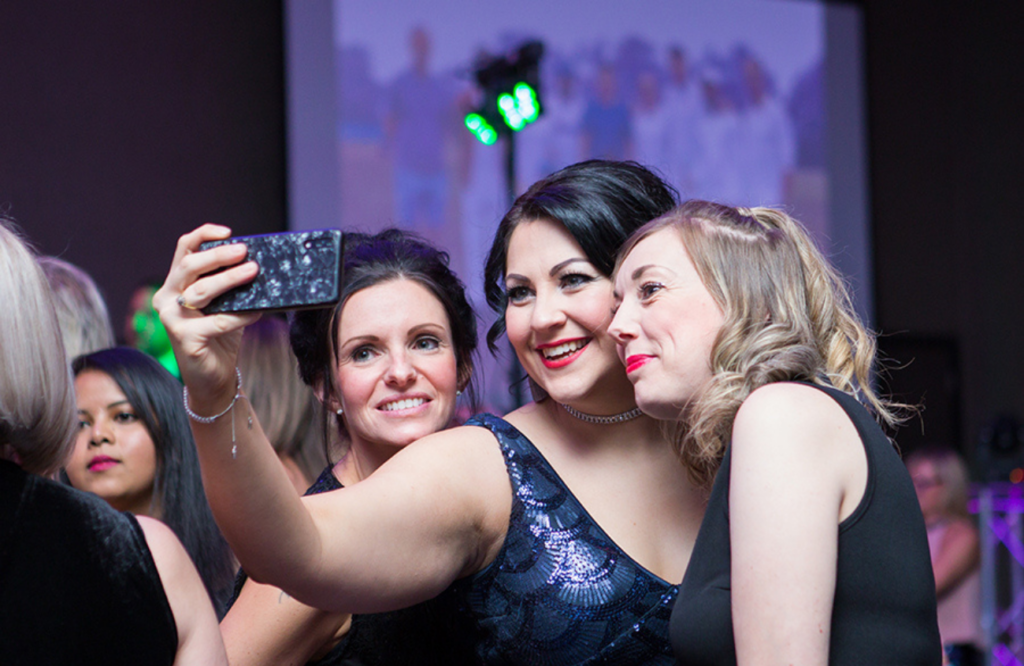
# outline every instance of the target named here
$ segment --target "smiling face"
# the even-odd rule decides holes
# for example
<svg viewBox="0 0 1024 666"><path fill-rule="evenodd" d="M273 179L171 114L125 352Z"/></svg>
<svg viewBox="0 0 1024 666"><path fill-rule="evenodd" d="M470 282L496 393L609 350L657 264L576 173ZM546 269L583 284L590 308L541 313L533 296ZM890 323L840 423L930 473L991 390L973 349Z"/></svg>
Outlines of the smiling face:
<svg viewBox="0 0 1024 666"><path fill-rule="evenodd" d="M609 330L616 340L620 357L634 386L637 405L646 413L661 420L678 420L685 406L693 400L711 377L710 357L716 337L724 322L723 312L706 288L695 268L677 231L671 227L656 231L636 244L621 264L616 279L615 292L621 300Z"/></svg>
<svg viewBox="0 0 1024 666"><path fill-rule="evenodd" d="M345 422L353 447L382 462L399 448L447 426L454 413L458 383L456 361L450 325L443 306L430 290L414 280L396 279L365 288L351 295L343 307L338 333L339 350L335 381L340 393Z"/></svg>
<svg viewBox="0 0 1024 666"><path fill-rule="evenodd" d="M505 313L507 336L528 375L555 400L591 414L606 415L625 411L635 406L629 384L617 359L614 342L607 333L612 297L612 281L596 270L572 235L559 223L542 219L519 223L511 237L508 249L505 278L508 301Z"/></svg>
<svg viewBox="0 0 1024 666"><path fill-rule="evenodd" d="M115 381L106 373L95 370L84 370L74 379L80 425L74 450L65 470L74 487L98 495L116 509L142 515L153 515L152 499L157 460L153 441L147 429Z"/></svg>

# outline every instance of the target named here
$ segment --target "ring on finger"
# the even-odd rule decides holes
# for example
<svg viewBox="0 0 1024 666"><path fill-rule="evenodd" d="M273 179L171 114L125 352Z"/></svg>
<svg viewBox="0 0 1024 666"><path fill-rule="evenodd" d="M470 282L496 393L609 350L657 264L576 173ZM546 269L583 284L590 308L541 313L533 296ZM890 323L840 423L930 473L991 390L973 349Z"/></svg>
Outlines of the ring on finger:
<svg viewBox="0 0 1024 666"><path fill-rule="evenodd" d="M197 307L188 303L187 302L183 294L179 294L176 300L177 303L180 307L191 310L196 310Z"/></svg>

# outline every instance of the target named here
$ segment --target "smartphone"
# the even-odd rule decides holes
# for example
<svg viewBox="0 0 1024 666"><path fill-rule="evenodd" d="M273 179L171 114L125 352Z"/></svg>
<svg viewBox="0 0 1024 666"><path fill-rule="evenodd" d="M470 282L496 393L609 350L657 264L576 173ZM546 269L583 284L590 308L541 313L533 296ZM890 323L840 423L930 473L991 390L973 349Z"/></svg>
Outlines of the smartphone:
<svg viewBox="0 0 1024 666"><path fill-rule="evenodd" d="M247 249L247 256L243 261L255 261L259 267L259 272L253 281L233 289L215 298L202 310L206 314L236 312L298 310L333 306L338 302L340 294L340 276L343 248L343 235L340 230L329 229L235 237L219 241L204 242L200 246L200 251L227 244L244 243Z"/></svg>

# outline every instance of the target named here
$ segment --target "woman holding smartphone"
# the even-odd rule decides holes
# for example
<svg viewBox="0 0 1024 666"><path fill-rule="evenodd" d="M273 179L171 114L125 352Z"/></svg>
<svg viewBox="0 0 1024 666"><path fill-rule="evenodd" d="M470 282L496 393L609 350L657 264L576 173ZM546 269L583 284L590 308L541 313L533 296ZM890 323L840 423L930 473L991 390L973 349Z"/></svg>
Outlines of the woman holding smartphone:
<svg viewBox="0 0 1024 666"><path fill-rule="evenodd" d="M325 404L322 427L331 439L346 443L346 451L339 462L325 469L307 495L355 486L409 443L450 426L459 394L470 389L476 338L476 317L466 299L463 285L449 268L446 254L397 229L374 235L345 233L341 298L337 307L297 312L292 318L291 339L302 380L314 388ZM467 662L465 636L455 631L450 594L398 611L361 615L323 611L303 604L274 587L247 580L242 576L239 592L221 626L230 662L235 666L306 664L321 666L352 663L395 666L402 664L447 665Z"/></svg>
<svg viewBox="0 0 1024 666"><path fill-rule="evenodd" d="M674 192L653 173L633 163L593 161L571 166L540 181L519 198L501 222L486 266L488 301L504 315L489 337L493 341L504 329L539 398L502 419L487 415L408 445L356 486L298 500L254 419L250 430L245 402L237 400L235 358L240 330L254 315L205 316L198 310L216 295L252 279L259 267L243 261L245 248L223 247L197 253L200 242L227 237L228 229L207 225L181 238L166 282L154 300L177 348L192 410L202 416L193 425L212 505L228 539L252 578L275 584L312 606L360 613L402 608L452 589L479 635L472 638L480 663L625 664L672 664L667 637L668 613L689 556L702 512L702 496L684 474L655 421L641 415L607 329L612 301L611 272L616 251L631 231L675 206ZM341 350L332 357L332 373L341 373Z"/></svg>

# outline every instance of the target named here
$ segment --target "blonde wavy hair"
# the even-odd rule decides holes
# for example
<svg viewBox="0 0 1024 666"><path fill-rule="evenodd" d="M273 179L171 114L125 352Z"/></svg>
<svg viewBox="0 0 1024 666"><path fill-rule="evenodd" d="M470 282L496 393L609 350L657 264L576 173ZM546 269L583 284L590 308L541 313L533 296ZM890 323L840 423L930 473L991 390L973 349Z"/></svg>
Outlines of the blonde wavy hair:
<svg viewBox="0 0 1024 666"><path fill-rule="evenodd" d="M805 381L834 387L855 396L881 421L892 426L900 421L899 405L881 399L870 386L875 354L875 339L856 316L846 286L797 221L781 211L768 208L737 208L694 199L638 229L620 250L620 262L639 241L660 230L676 230L706 288L724 312L725 321L713 345L710 362L713 377L677 421L666 423L668 434L695 482L709 487L719 467L740 405L756 388L778 381Z"/></svg>

